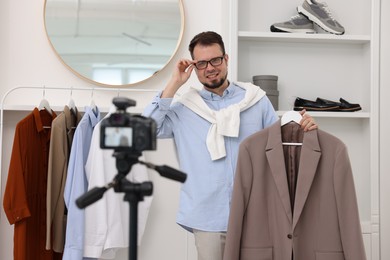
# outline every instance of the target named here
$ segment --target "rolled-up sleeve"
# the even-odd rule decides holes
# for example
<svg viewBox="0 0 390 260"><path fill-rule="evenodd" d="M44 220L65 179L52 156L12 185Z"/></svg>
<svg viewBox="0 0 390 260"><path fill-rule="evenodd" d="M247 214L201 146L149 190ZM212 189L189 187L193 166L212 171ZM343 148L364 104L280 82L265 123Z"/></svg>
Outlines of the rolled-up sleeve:
<svg viewBox="0 0 390 260"><path fill-rule="evenodd" d="M142 115L146 117L151 117L156 121L157 127L157 136L160 138L173 138L172 115L174 114L171 109L171 105L173 101L173 98L161 98L161 92L159 92L153 99L151 103L146 107Z"/></svg>

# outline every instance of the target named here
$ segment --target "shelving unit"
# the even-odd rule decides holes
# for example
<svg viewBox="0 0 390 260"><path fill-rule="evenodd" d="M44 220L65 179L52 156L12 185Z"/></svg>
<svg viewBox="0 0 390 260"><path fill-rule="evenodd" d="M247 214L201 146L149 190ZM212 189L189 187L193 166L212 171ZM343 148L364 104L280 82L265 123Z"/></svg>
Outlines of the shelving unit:
<svg viewBox="0 0 390 260"><path fill-rule="evenodd" d="M340 138L347 145L353 169L363 233L368 259L379 260L379 105L379 46L380 0L326 0L333 15L346 29L346 33L342 35L319 33L315 34L275 33L270 32L270 26L274 23L289 20L292 15L297 15L296 7L302 4L303 0L229 0L230 31L228 44L229 64L229 77L234 81L251 82L254 75L278 75L279 105L278 115L282 115L287 111L292 109L296 97L313 100L319 97L336 101L341 97L352 103L359 103L363 109L357 112L309 112L316 119L320 128Z"/></svg>

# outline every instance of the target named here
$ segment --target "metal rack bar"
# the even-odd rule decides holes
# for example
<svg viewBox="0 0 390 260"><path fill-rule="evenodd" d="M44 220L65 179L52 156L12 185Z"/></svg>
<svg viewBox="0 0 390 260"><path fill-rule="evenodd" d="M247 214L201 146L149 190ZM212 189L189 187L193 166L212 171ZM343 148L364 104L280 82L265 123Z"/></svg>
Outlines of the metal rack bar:
<svg viewBox="0 0 390 260"><path fill-rule="evenodd" d="M92 94L96 91L103 91L112 92L117 91L118 93L123 92L156 92L160 90L156 89L142 89L130 88L126 89L122 88L113 88L95 87L91 88L75 87L58 87L38 86L16 86L5 93L2 98L1 103L1 108L0 106L1 111L0 118L1 116L0 127L0 148L1 146L0 155L0 174L1 172L0 181L0 195L2 191L2 182L1 178L2 174L2 164L3 148L3 144L4 110L4 105L5 101L10 94L18 90L27 89L33 89L41 91L50 90L59 90L82 91L90 91Z"/></svg>

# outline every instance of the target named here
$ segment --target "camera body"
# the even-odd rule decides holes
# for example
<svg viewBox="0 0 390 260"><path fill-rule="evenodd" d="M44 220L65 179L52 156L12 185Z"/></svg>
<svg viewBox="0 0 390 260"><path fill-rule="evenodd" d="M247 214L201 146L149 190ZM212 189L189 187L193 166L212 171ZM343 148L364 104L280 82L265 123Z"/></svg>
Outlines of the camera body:
<svg viewBox="0 0 390 260"><path fill-rule="evenodd" d="M117 111L113 113L107 118L103 119L101 123L100 146L103 149L114 149L117 151L140 153L145 150L156 150L156 143L157 135L156 131L157 127L155 122L152 118L148 118L141 115L133 115L126 112L126 109L131 106L135 106L135 101L124 97L118 97L113 99L113 104L117 107Z"/></svg>

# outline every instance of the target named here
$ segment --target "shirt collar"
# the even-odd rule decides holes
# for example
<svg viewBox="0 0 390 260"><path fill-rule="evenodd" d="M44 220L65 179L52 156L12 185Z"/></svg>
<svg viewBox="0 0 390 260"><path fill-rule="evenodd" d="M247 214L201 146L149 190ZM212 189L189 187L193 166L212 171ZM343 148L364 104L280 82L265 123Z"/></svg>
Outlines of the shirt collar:
<svg viewBox="0 0 390 260"><path fill-rule="evenodd" d="M92 127L94 127L100 120L100 111L98 107L96 105L96 109L94 112L91 107L87 106L86 108L85 106L85 114L87 114L91 123Z"/></svg>
<svg viewBox="0 0 390 260"><path fill-rule="evenodd" d="M40 132L44 130L43 124L40 111L38 108L34 108L33 113L35 123L37 131ZM48 115L52 117L51 120L52 121L56 116L56 114L53 110L51 115L46 110L42 112L49 114Z"/></svg>
<svg viewBox="0 0 390 260"><path fill-rule="evenodd" d="M203 89L199 91L200 96L204 99L209 100L221 100L225 98L233 95L236 88L236 86L231 82L230 82L228 87L225 90L222 96L220 96L203 88Z"/></svg>

